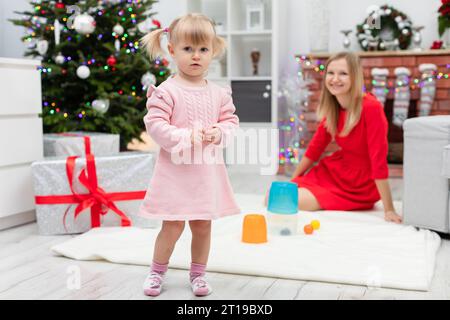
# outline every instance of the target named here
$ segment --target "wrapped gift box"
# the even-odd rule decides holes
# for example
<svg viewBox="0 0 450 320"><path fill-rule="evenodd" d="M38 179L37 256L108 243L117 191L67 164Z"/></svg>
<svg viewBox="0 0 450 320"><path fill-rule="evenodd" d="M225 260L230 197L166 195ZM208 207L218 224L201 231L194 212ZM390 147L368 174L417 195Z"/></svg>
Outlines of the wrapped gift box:
<svg viewBox="0 0 450 320"><path fill-rule="evenodd" d="M93 132L68 132L66 133L62 133L44 134L44 156L47 157L62 156L69 157L67 156L84 155L85 153L85 143L84 136L89 136L91 143L91 152L96 156L113 155L119 153L120 149L120 134L113 134Z"/></svg>
<svg viewBox="0 0 450 320"><path fill-rule="evenodd" d="M111 208L115 206L131 220L131 226L147 228L159 227L160 222L137 216L141 202L145 195L153 171L154 155L144 152L123 152L115 155L100 157L95 157L95 170L99 189L88 191L93 185L85 185L80 177L86 172L87 164L86 157L53 157L32 163L32 171L36 204L36 213L39 233L43 235L68 234L83 233L92 228L94 223L91 219L93 215L91 207L83 209L75 219L76 208L80 209L93 202L107 214L99 214L100 227L123 225L121 217ZM73 166L72 184L73 192L70 187L67 166L71 158ZM106 199L112 201L113 205L108 206L97 199ZM88 180L91 181L91 176L88 172ZM131 198L135 200L123 200Z"/></svg>

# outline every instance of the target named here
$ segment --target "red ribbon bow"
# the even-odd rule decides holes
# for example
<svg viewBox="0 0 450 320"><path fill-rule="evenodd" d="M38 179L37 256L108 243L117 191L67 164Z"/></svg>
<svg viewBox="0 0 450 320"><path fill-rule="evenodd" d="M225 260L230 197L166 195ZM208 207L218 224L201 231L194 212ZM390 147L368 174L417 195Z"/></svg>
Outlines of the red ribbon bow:
<svg viewBox="0 0 450 320"><path fill-rule="evenodd" d="M131 221L114 203L114 201L135 200L139 200L145 197L146 191L108 193L98 186L97 176L95 162L95 157L91 153L91 145L89 136L83 136L85 141L86 163L86 168L83 168L78 178L81 184L86 187L89 192L88 194L79 194L74 191L73 186L73 178L75 167L75 163L78 156L71 156L66 159L66 172L72 195L61 195L35 196L35 204L78 204L75 209L74 218L75 220L81 212L87 208L91 208L91 228L100 227L100 215L105 215L110 209L120 216L121 220L121 226L131 226ZM65 212L63 222L66 229L65 221L67 213L71 206L69 206ZM81 136L76 134L63 133L64 136ZM105 211L102 207L106 207Z"/></svg>

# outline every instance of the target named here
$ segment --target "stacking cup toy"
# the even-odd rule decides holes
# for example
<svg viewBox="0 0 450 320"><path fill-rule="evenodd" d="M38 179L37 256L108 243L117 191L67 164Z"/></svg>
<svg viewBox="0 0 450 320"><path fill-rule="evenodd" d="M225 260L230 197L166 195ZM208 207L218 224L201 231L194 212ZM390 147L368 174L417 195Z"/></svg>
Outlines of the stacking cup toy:
<svg viewBox="0 0 450 320"><path fill-rule="evenodd" d="M269 194L268 205L268 222L270 233L277 235L293 235L297 233L298 221L298 188L295 183L287 182L272 182Z"/></svg>
<svg viewBox="0 0 450 320"><path fill-rule="evenodd" d="M256 214L249 214L244 217L243 224L242 237L242 241L246 243L250 243L254 244L263 243L267 242L267 228L266 221L264 215Z"/></svg>
<svg viewBox="0 0 450 320"><path fill-rule="evenodd" d="M291 182L278 182L276 181L272 183L270 190L268 204L268 211L275 213L284 214L296 214L298 211L298 188L296 184Z"/></svg>

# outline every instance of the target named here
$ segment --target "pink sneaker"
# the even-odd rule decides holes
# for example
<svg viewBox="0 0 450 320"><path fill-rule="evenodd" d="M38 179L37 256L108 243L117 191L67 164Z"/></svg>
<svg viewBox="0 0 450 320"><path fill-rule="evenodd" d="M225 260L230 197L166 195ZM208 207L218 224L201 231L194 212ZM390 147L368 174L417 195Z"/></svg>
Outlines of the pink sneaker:
<svg viewBox="0 0 450 320"><path fill-rule="evenodd" d="M198 276L191 281L191 287L194 294L194 295L199 296L206 296L212 293L212 290L210 286L203 276Z"/></svg>
<svg viewBox="0 0 450 320"><path fill-rule="evenodd" d="M143 285L144 294L148 296L153 296L153 297L157 296L161 293L163 280L163 274L162 274L155 272L151 272L146 278Z"/></svg>

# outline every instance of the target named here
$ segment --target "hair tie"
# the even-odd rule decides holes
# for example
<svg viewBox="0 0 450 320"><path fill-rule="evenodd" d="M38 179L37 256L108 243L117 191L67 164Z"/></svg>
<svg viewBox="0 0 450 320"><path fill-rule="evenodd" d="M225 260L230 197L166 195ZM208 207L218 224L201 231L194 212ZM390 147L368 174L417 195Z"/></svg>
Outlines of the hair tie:
<svg viewBox="0 0 450 320"><path fill-rule="evenodd" d="M168 33L169 33L169 27L168 29L167 27L163 29L163 32Z"/></svg>

